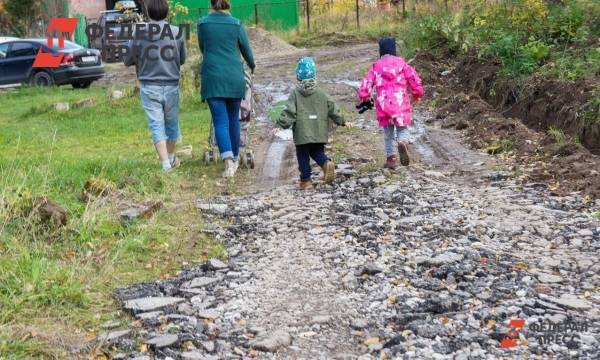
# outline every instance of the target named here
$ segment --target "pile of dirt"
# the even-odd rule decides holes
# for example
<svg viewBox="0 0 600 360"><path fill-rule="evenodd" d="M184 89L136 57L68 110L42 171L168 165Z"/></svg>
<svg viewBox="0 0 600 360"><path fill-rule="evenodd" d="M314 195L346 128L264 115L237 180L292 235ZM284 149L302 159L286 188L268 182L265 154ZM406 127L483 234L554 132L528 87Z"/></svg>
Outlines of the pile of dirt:
<svg viewBox="0 0 600 360"><path fill-rule="evenodd" d="M279 38L273 34L257 27L252 27L247 30L254 54L258 56L266 56L275 54L280 55L287 55L299 51L299 49Z"/></svg>
<svg viewBox="0 0 600 360"><path fill-rule="evenodd" d="M545 133L549 128L554 127L579 140L584 147L596 154L600 154L600 121L598 112L591 109L590 105L600 84L598 80L589 80L571 81L552 79L536 76L524 80L510 79L498 79L497 75L501 67L500 63L489 61L483 62L477 58L476 53L469 53L457 65L454 72L465 90L479 94L482 98L501 111L505 116L519 118L526 126Z"/></svg>
<svg viewBox="0 0 600 360"><path fill-rule="evenodd" d="M515 163L515 173L523 183L541 183L547 185L552 192L558 195L564 195L574 192L580 192L593 198L600 198L600 158L571 139L556 139L545 133L530 128L518 119L505 117L477 94L459 93L447 98L446 103L439 108L437 115L442 127L459 129L465 133L467 142L472 146L503 157Z"/></svg>

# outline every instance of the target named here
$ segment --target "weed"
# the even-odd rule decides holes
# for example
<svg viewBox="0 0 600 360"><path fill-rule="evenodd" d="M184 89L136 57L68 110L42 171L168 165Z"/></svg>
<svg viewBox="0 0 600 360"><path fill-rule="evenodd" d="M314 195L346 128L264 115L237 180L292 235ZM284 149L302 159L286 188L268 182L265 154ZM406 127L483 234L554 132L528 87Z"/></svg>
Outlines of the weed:
<svg viewBox="0 0 600 360"><path fill-rule="evenodd" d="M552 137L556 143L557 143L561 145L565 144L567 142L567 138L562 129L561 129L554 127L550 127L547 131L548 135Z"/></svg>
<svg viewBox="0 0 600 360"><path fill-rule="evenodd" d="M498 141L493 143L486 148L487 153L494 155L502 153L507 153L513 150L514 146L514 141L511 139L502 139Z"/></svg>
<svg viewBox="0 0 600 360"><path fill-rule="evenodd" d="M598 219L600 219L600 209L596 211L591 215L597 218Z"/></svg>

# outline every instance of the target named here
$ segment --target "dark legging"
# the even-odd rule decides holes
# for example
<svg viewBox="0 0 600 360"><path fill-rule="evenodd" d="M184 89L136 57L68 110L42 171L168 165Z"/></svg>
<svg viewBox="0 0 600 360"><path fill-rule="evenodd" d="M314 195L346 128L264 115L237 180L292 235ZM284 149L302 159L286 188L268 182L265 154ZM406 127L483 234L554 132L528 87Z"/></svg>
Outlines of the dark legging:
<svg viewBox="0 0 600 360"><path fill-rule="evenodd" d="M306 181L311 180L311 173L310 158L312 158L318 165L322 167L326 162L330 160L325 153L324 149L326 144L320 143L310 143L312 144L297 145L296 148L297 157L299 168L301 181Z"/></svg>

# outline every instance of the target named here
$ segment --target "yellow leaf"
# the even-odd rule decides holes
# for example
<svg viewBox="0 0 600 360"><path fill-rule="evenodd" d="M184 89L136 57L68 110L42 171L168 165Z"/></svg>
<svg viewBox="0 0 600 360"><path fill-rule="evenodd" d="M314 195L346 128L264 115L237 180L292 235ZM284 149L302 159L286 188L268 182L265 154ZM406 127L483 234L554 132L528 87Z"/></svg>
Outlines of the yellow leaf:
<svg viewBox="0 0 600 360"><path fill-rule="evenodd" d="M491 328L495 327L496 321L492 319L491 319L487 321L486 326L489 329L493 329Z"/></svg>
<svg viewBox="0 0 600 360"><path fill-rule="evenodd" d="M365 340L364 344L368 346L371 345L379 344L379 337L370 337L366 340Z"/></svg>
<svg viewBox="0 0 600 360"><path fill-rule="evenodd" d="M397 297L394 295L390 295L388 298L388 303L392 305L396 303L397 301Z"/></svg>
<svg viewBox="0 0 600 360"><path fill-rule="evenodd" d="M142 344L140 347L140 352L143 353L148 353L149 349L147 344Z"/></svg>
<svg viewBox="0 0 600 360"><path fill-rule="evenodd" d="M449 318L446 316L444 316L441 318L440 319L441 324L446 325L449 323Z"/></svg>
<svg viewBox="0 0 600 360"><path fill-rule="evenodd" d="M552 184L549 185L549 190L554 191L558 190L560 187L560 183L558 180L556 183Z"/></svg>

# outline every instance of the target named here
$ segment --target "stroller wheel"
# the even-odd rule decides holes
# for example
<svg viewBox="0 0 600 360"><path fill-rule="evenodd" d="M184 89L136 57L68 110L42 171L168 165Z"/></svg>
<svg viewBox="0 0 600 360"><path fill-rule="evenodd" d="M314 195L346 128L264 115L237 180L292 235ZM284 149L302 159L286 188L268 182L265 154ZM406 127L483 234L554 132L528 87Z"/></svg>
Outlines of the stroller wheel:
<svg viewBox="0 0 600 360"><path fill-rule="evenodd" d="M246 165L249 169L254 169L255 167L254 157L252 152L250 151L248 151L245 155L245 161L244 161Z"/></svg>
<svg viewBox="0 0 600 360"><path fill-rule="evenodd" d="M214 152L211 150L207 150L209 151L205 151L204 156L204 160L206 164L209 164L216 161L216 160L214 157Z"/></svg>

